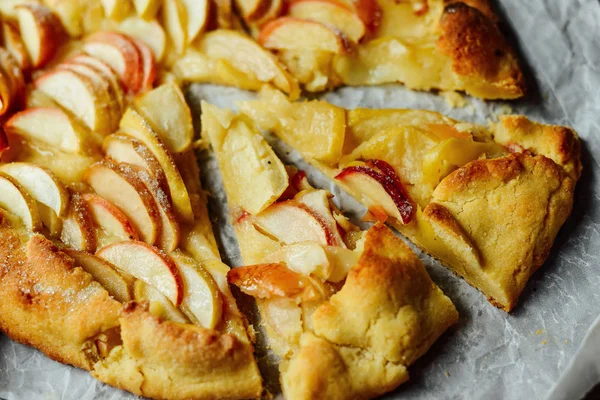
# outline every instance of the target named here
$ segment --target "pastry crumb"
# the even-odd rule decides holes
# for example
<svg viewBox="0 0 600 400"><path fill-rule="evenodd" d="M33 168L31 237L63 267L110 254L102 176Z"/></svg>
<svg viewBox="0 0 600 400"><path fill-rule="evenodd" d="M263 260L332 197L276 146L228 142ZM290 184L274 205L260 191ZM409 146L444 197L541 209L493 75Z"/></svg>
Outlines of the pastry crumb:
<svg viewBox="0 0 600 400"><path fill-rule="evenodd" d="M447 371L444 372L444 373L446 377L450 377L450 373Z"/></svg>
<svg viewBox="0 0 600 400"><path fill-rule="evenodd" d="M504 115L508 115L513 113L513 108L506 104L504 104L497 107L493 110L493 114L496 118L496 119L500 116Z"/></svg>
<svg viewBox="0 0 600 400"><path fill-rule="evenodd" d="M542 345L546 345L547 344L547 340L544 339L541 343Z"/></svg>
<svg viewBox="0 0 600 400"><path fill-rule="evenodd" d="M468 104L465 98L460 93L453 91L444 91L440 92L440 94L444 99L449 106L453 108L460 108L464 107Z"/></svg>
<svg viewBox="0 0 600 400"><path fill-rule="evenodd" d="M570 342L568 340L564 340L564 343L567 344Z"/></svg>
<svg viewBox="0 0 600 400"><path fill-rule="evenodd" d="M539 330L536 330L535 334L538 335L543 334L545 331L541 329L537 329Z"/></svg>

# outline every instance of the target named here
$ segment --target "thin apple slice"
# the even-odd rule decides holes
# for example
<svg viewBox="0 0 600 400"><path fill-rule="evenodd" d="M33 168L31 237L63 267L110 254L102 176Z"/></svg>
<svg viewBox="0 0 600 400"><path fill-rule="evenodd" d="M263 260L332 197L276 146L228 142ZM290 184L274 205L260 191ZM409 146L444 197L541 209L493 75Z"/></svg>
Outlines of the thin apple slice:
<svg viewBox="0 0 600 400"><path fill-rule="evenodd" d="M148 91L152 89L157 76L157 68L154 56L152 50L142 41L135 38L130 38L135 45L138 49L142 60L143 69L141 85L137 93L142 93Z"/></svg>
<svg viewBox="0 0 600 400"><path fill-rule="evenodd" d="M413 218L415 209L413 204L403 190L397 186L398 181L385 174L367 166L358 166L345 167L335 178L349 188L352 192L360 195L360 201L364 204L375 214L378 212L378 208L383 210L385 214L395 218L404 224L408 224Z"/></svg>
<svg viewBox="0 0 600 400"><path fill-rule="evenodd" d="M159 249L143 242L135 241L126 241L124 242L114 243L99 250L96 255L104 259L112 264L119 269L127 273L153 287L159 291L165 296L176 306L182 305L185 289L181 273L171 258Z"/></svg>
<svg viewBox="0 0 600 400"><path fill-rule="evenodd" d="M161 229L160 213L153 196L139 177L122 166L106 161L93 164L86 173L85 180L94 190L98 194L117 206L127 217L141 237L146 243L153 244L157 242Z"/></svg>
<svg viewBox="0 0 600 400"><path fill-rule="evenodd" d="M163 18L163 25L175 49L178 54L183 54L186 46L188 42L187 37L187 27L188 25L187 20L188 18L187 11L182 0L163 0L163 6L162 10Z"/></svg>
<svg viewBox="0 0 600 400"><path fill-rule="evenodd" d="M105 17L116 21L120 21L128 15L131 10L131 3L127 0L101 0L102 5L104 10L104 15Z"/></svg>
<svg viewBox="0 0 600 400"><path fill-rule="evenodd" d="M237 9L240 13L244 20L248 22L254 21L259 19L269 10L270 6L270 2L267 0L234 0L234 3Z"/></svg>
<svg viewBox="0 0 600 400"><path fill-rule="evenodd" d="M162 61L165 52L166 44L166 35L161 25L155 20L148 21L136 16L127 18L121 22L117 28L117 30L131 37L144 42L152 51L156 62L158 63Z"/></svg>
<svg viewBox="0 0 600 400"><path fill-rule="evenodd" d="M133 93L137 93L141 87L143 79L143 61L139 51L135 44L127 36L114 32L98 32L88 37L83 46L83 50L88 54L99 59L111 67L118 75L124 87L129 91Z"/></svg>
<svg viewBox="0 0 600 400"><path fill-rule="evenodd" d="M274 50L320 51L325 51L337 54L345 52L349 46L344 36L325 25L318 22L289 17L282 17L268 23L262 27L257 41L266 48Z"/></svg>
<svg viewBox="0 0 600 400"><path fill-rule="evenodd" d="M0 116L7 114L13 107L14 101L14 97L11 85L10 84L11 80L8 74L5 70L0 67Z"/></svg>
<svg viewBox="0 0 600 400"><path fill-rule="evenodd" d="M164 320L172 321L182 323L190 323L189 319L160 292L149 285L140 280L136 280L134 286L134 297L136 302L149 301L149 309L150 313Z"/></svg>
<svg viewBox="0 0 600 400"><path fill-rule="evenodd" d="M172 202L176 215L184 221L191 222L195 219L188 191L182 178L170 153L147 121L137 112L129 107L123 115L120 125L122 132L138 140L148 147L160 164L165 174L169 188Z"/></svg>
<svg viewBox="0 0 600 400"><path fill-rule="evenodd" d="M111 133L115 127L115 121L112 120L112 114L105 111L110 107L113 101L104 97L97 85L90 79L80 74L70 70L64 69L56 69L43 75L35 81L36 87L50 97L62 107L68 110L81 120L87 127L93 131L103 134Z"/></svg>
<svg viewBox="0 0 600 400"><path fill-rule="evenodd" d="M187 18L187 42L190 43L204 30L208 22L210 6L210 0L182 0L182 4L186 10Z"/></svg>
<svg viewBox="0 0 600 400"><path fill-rule="evenodd" d="M332 245L339 246L345 248L346 246L339 232L337 222L333 216L330 201L329 202L330 193L325 190L319 190L313 189L300 192L295 196L295 200L302 204L306 205L310 210L316 214L323 223L327 226L333 237L333 241Z"/></svg>
<svg viewBox="0 0 600 400"><path fill-rule="evenodd" d="M119 109L123 112L125 105L124 92L118 76L107 64L94 57L83 54L80 54L69 60L70 63L81 64L93 69L98 74L105 80L108 82L112 90L116 96L116 99L119 105Z"/></svg>
<svg viewBox="0 0 600 400"><path fill-rule="evenodd" d="M0 207L6 210L20 219L21 222L28 231L32 232L39 231L42 226L37 205L35 200L15 179L4 173L0 172Z"/></svg>
<svg viewBox="0 0 600 400"><path fill-rule="evenodd" d="M89 274L99 283L103 286L110 295L118 301L124 303L132 300L130 288L126 279L109 263L101 258L87 252L69 249L62 250L75 261L76 265L80 267Z"/></svg>
<svg viewBox="0 0 600 400"><path fill-rule="evenodd" d="M258 229L286 244L309 241L314 241L323 245L332 245L336 244L336 238L325 222L314 212L306 206L293 200L283 201L272 205L260 213L254 216L254 222Z"/></svg>
<svg viewBox="0 0 600 400"><path fill-rule="evenodd" d="M357 43L365 35L366 29L365 25L354 9L350 6L335 0L296 0L291 3L288 14L290 16L296 18L314 21L326 25L334 27L345 35L352 42Z"/></svg>
<svg viewBox="0 0 600 400"><path fill-rule="evenodd" d="M112 203L100 196L90 193L83 194L83 199L87 204L93 222L96 229L97 243L97 247L100 248L113 243L128 240L139 240L138 234L132 224L124 213Z"/></svg>
<svg viewBox="0 0 600 400"><path fill-rule="evenodd" d="M223 178L224 184L231 204L239 207L252 214L257 214L276 201L288 186L288 177L285 167L269 145L258 131L244 120L236 117L229 110L223 110L202 101L202 136L208 138L215 152Z"/></svg>
<svg viewBox="0 0 600 400"><path fill-rule="evenodd" d="M137 109L150 123L167 149L173 153L179 153L184 152L190 149L193 136L193 126L191 112L178 85L172 82L161 85L153 90L138 97L134 100L134 105Z"/></svg>
<svg viewBox="0 0 600 400"><path fill-rule="evenodd" d="M87 153L90 147L90 143L86 129L68 116L65 112L58 108L29 108L14 115L6 122L5 126L7 135L16 135L32 142L41 142L53 148L70 153Z"/></svg>
<svg viewBox="0 0 600 400"><path fill-rule="evenodd" d="M285 69L278 61L274 55L267 51L250 38L239 32L223 29L210 32L203 36L197 48L210 59L217 60L221 59L226 61L234 68L264 83L271 83L294 99L298 97L299 93L298 82Z"/></svg>
<svg viewBox="0 0 600 400"><path fill-rule="evenodd" d="M90 212L88 208L87 204L79 193L73 192L70 197L70 202L67 217L63 220L63 224L60 239L67 246L77 250L92 252L96 251L96 234Z"/></svg>
<svg viewBox="0 0 600 400"><path fill-rule="evenodd" d="M203 266L192 258L183 254L179 250L170 254L172 258L177 265L183 276L185 291L181 308L191 321L208 329L214 329L221 320L223 306L219 288L210 273L205 270Z"/></svg>
<svg viewBox="0 0 600 400"><path fill-rule="evenodd" d="M14 179L38 202L43 204L48 207L59 217L65 217L66 215L69 202L69 194L67 190L60 180L49 170L31 163L19 162L12 162L14 163L5 164L0 167L0 171L10 176Z"/></svg>
<svg viewBox="0 0 600 400"><path fill-rule="evenodd" d="M34 69L44 66L53 57L61 43L65 37L65 33L61 21L56 14L54 14L50 8L40 4L24 4L16 7L20 31Z"/></svg>
<svg viewBox="0 0 600 400"><path fill-rule="evenodd" d="M0 156L2 156L3 152L9 149L10 146L9 145L8 139L5 132L4 128L1 125L0 128Z"/></svg>
<svg viewBox="0 0 600 400"><path fill-rule="evenodd" d="M4 114L12 109L21 107L24 102L26 90L23 72L17 60L7 49L0 47L0 69L2 81L0 84L0 100L3 102L0 105L0 115Z"/></svg>
<svg viewBox="0 0 600 400"><path fill-rule="evenodd" d="M161 0L133 0L133 2L137 15L146 20L152 19L156 14L161 4Z"/></svg>
<svg viewBox="0 0 600 400"><path fill-rule="evenodd" d="M27 71L32 68L32 62L25 46L17 24L9 20L2 20L4 45L17 61L21 69L22 70Z"/></svg>
<svg viewBox="0 0 600 400"><path fill-rule="evenodd" d="M171 252L177 248L181 235L178 221L173 212L167 184L161 185L154 177L160 171L149 171L139 166L128 164L120 164L119 168L128 174L137 176L144 184L153 197L158 207L161 221L161 229L156 245L164 251Z"/></svg>

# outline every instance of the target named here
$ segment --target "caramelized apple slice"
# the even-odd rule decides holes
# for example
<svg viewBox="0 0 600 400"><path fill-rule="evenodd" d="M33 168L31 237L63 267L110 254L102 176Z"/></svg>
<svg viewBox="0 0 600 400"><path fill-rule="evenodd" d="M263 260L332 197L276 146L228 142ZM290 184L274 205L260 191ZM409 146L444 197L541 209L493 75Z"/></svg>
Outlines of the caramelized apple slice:
<svg viewBox="0 0 600 400"><path fill-rule="evenodd" d="M124 303L132 300L130 289L127 281L111 264L96 256L87 252L69 249L65 249L64 252L72 258L73 258L76 264L89 274L106 289L108 293L118 301Z"/></svg>
<svg viewBox="0 0 600 400"><path fill-rule="evenodd" d="M261 30L257 41L266 48L274 50L324 51L337 54L345 52L349 46L344 36L340 35L327 26L318 22L289 17L281 17L266 24Z"/></svg>
<svg viewBox="0 0 600 400"><path fill-rule="evenodd" d="M165 53L166 41L166 35L161 25L156 20L147 21L139 17L129 17L121 22L117 29L132 38L134 38L144 42L152 51L156 62L161 62Z"/></svg>
<svg viewBox="0 0 600 400"><path fill-rule="evenodd" d="M190 319L194 323L209 329L213 329L221 320L223 306L219 289L210 273L207 272L200 263L178 251L174 251L171 255L181 272L184 280L185 291L181 309Z"/></svg>
<svg viewBox="0 0 600 400"><path fill-rule="evenodd" d="M17 217L28 231L39 231L42 226L36 202L32 196L13 178L1 172L0 173L0 207L6 210Z"/></svg>
<svg viewBox="0 0 600 400"><path fill-rule="evenodd" d="M408 224L412 220L414 213L414 206L405 193L398 185L399 180L369 167L365 166L351 166L343 169L335 178L350 188L351 191L358 194L362 197L361 202L369 207L372 213L378 213L372 207L380 207L386 214L399 220L404 224Z"/></svg>
<svg viewBox="0 0 600 400"><path fill-rule="evenodd" d="M291 3L288 15L295 18L309 20L333 27L340 31L350 40L356 43L365 35L366 29L365 25L352 7L336 0L296 0Z"/></svg>
<svg viewBox="0 0 600 400"><path fill-rule="evenodd" d="M24 4L16 7L20 31L30 58L34 68L39 68L46 64L54 55L65 35L60 19L54 14L50 8L40 4Z"/></svg>
<svg viewBox="0 0 600 400"><path fill-rule="evenodd" d="M327 225L318 215L305 205L292 200L275 203L254 217L255 224L260 230L286 244L308 241L314 241L323 245L334 245L336 242L336 238Z"/></svg>
<svg viewBox="0 0 600 400"><path fill-rule="evenodd" d="M240 13L243 19L248 22L255 21L259 19L269 10L270 4L269 0L234 0L235 7Z"/></svg>
<svg viewBox="0 0 600 400"><path fill-rule="evenodd" d="M118 165L105 161L94 164L89 168L84 179L98 194L117 206L127 217L143 240L152 245L158 240L161 229L161 221L159 211L153 196L139 177Z"/></svg>
<svg viewBox="0 0 600 400"><path fill-rule="evenodd" d="M95 194L89 193L83 194L83 200L87 203L93 223L97 229L97 238L98 248L120 241L131 240L139 240L137 232L125 214L113 204L107 200Z"/></svg>
<svg viewBox="0 0 600 400"><path fill-rule="evenodd" d="M143 242L135 241L126 241L124 242L114 243L99 250L96 255L104 259L112 264L119 269L142 281L158 290L176 306L181 305L184 293L184 283L180 272L176 265L170 257L158 249Z"/></svg>
<svg viewBox="0 0 600 400"><path fill-rule="evenodd" d="M130 107L124 114L120 124L121 130L125 133L146 145L156 158L165 174L169 188L172 202L175 212L183 221L190 222L194 221L194 216L188 191L182 178L171 155L147 121L138 113Z"/></svg>
<svg viewBox="0 0 600 400"><path fill-rule="evenodd" d="M25 89L25 82L23 73L16 58L7 50L4 48L0 47L0 115L3 115L15 107L20 107L24 101Z"/></svg>
<svg viewBox="0 0 600 400"><path fill-rule="evenodd" d="M83 50L88 54L99 59L111 67L119 76L125 88L134 93L138 92L141 87L143 79L143 61L138 49L132 41L124 35L113 32L98 32L88 37L84 43Z"/></svg>
<svg viewBox="0 0 600 400"><path fill-rule="evenodd" d="M134 297L137 302L148 301L149 303L149 312L162 319L182 323L190 323L189 319L176 307L172 304L170 300L164 296L161 292L140 280L136 280L134 286Z"/></svg>
<svg viewBox="0 0 600 400"><path fill-rule="evenodd" d="M63 224L60 239L66 245L76 250L92 252L96 251L96 236L93 222L91 218L91 214L85 202L79 193L72 193L70 197L70 202L67 217L63 220Z"/></svg>
<svg viewBox="0 0 600 400"><path fill-rule="evenodd" d="M161 140L171 153L178 153L186 151L190 149L193 136L193 128L191 112L178 85L172 82L161 85L153 90L148 92L134 100L134 104L137 109L152 125Z"/></svg>
<svg viewBox="0 0 600 400"><path fill-rule="evenodd" d="M17 24L9 20L2 21L4 44L6 48L12 55L18 63L22 71L28 71L32 66L32 62L26 48Z"/></svg>

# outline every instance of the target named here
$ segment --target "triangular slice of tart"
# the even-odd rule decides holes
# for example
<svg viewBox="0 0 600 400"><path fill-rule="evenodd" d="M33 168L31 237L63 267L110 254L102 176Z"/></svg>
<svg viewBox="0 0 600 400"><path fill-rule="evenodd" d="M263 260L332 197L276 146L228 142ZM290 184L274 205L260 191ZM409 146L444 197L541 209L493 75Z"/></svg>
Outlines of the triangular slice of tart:
<svg viewBox="0 0 600 400"><path fill-rule="evenodd" d="M273 132L303 155L307 160L363 204L369 211L369 218L386 222L483 292L493 304L507 311L513 309L530 276L543 264L559 230L571 211L574 187L581 173L580 143L576 133L569 128L535 123L522 116L502 116L499 121L488 127L453 120L437 113L417 110L381 110L363 109L345 110L322 101L292 102L274 90L263 90L259 99L240 103L240 109L262 129Z"/></svg>
<svg viewBox="0 0 600 400"><path fill-rule="evenodd" d="M244 266L232 269L228 275L229 282L255 298L272 350L283 359L280 366L282 388L285 398L369 398L390 391L408 379L407 368L428 349L446 329L457 321L458 315L454 305L432 281L421 262L411 250L382 223L364 232L349 221L334 205L329 192L313 188L302 171L284 165L248 118L202 102L202 136L209 140L217 158Z"/></svg>

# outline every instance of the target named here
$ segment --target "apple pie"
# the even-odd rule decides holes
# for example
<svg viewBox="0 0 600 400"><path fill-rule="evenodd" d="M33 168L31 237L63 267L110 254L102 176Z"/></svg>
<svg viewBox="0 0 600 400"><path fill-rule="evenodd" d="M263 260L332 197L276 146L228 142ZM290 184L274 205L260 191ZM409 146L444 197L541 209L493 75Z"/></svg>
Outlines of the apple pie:
<svg viewBox="0 0 600 400"><path fill-rule="evenodd" d="M421 262L408 247L383 224L377 224L367 231L360 231L333 205L329 191L312 188L303 172L283 164L248 118L203 102L202 107L202 135L209 140L219 165L244 265L228 272L228 281L255 298L271 349L282 358L280 368L283 393L287 399L337 398L370 398L390 391L408 379L407 367L423 354L447 328L457 321L458 315L453 304L432 281Z"/></svg>
<svg viewBox="0 0 600 400"><path fill-rule="evenodd" d="M513 309L529 278L543 263L561 226L571 212L575 185L581 173L580 142L576 133L570 128L540 124L516 115L501 116L498 122L488 127L453 120L434 112L414 110L381 110L363 109L345 110L322 101L291 102L279 91L264 89L258 99L239 103L240 110L263 130L271 131L298 151L311 163L369 209L367 218L387 222L409 239L484 293L493 304L507 311Z"/></svg>

